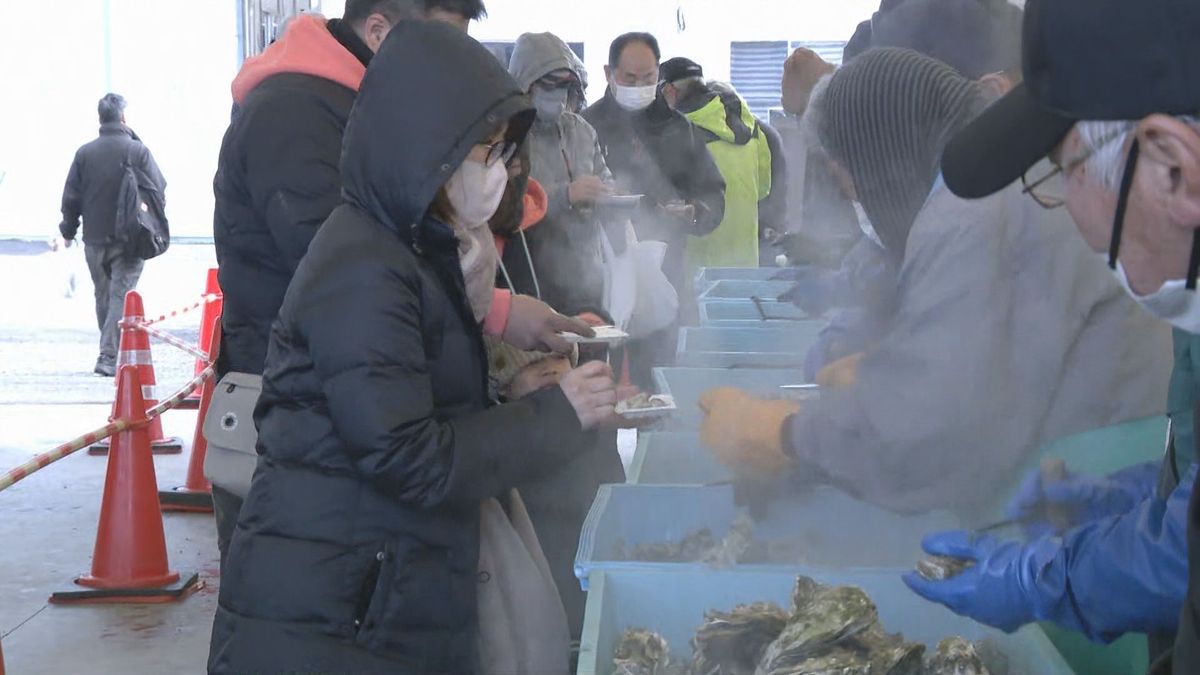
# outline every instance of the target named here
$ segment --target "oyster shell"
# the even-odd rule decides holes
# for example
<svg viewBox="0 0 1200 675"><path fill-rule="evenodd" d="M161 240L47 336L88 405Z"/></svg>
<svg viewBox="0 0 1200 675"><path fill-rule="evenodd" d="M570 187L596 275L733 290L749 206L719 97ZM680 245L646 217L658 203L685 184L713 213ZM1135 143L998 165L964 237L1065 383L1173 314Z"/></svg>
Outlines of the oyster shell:
<svg viewBox="0 0 1200 675"><path fill-rule="evenodd" d="M614 651L614 675L667 675L670 664L669 645L661 635L641 628L630 628L623 633Z"/></svg>
<svg viewBox="0 0 1200 675"><path fill-rule="evenodd" d="M823 586L811 578L802 575L797 577L793 587L792 598L792 609L793 615L800 614L815 597L822 590Z"/></svg>
<svg viewBox="0 0 1200 675"><path fill-rule="evenodd" d="M916 572L929 581L943 581L957 576L967 569L975 565L974 561L967 559L936 555L931 555L919 560L915 566Z"/></svg>
<svg viewBox="0 0 1200 675"><path fill-rule="evenodd" d="M852 640L860 647L871 655L872 675L923 675L925 645L906 642L901 634L888 634L877 622Z"/></svg>
<svg viewBox="0 0 1200 675"><path fill-rule="evenodd" d="M975 649L982 662L990 675L1010 675L1010 664L1008 656L992 638L986 638L975 642Z"/></svg>
<svg viewBox="0 0 1200 675"><path fill-rule="evenodd" d="M746 512L740 512L719 545L713 547L702 555L700 559L703 563L726 568L736 566L750 548L754 540L754 522Z"/></svg>
<svg viewBox="0 0 1200 675"><path fill-rule="evenodd" d="M835 646L795 664L783 665L768 671L759 670L762 675L876 675L868 654L861 650L848 647Z"/></svg>
<svg viewBox="0 0 1200 675"><path fill-rule="evenodd" d="M960 637L951 637L940 642L935 653L929 660L926 666L926 675L990 675L972 643Z"/></svg>
<svg viewBox="0 0 1200 675"><path fill-rule="evenodd" d="M780 675L784 673L803 672L793 670L806 661L823 654L830 648L861 633L878 622L877 609L866 593L857 587L843 586L822 589L795 615L779 637L768 648L758 672L762 675Z"/></svg>
<svg viewBox="0 0 1200 675"><path fill-rule="evenodd" d="M767 648L782 632L789 618L786 612L773 603L760 602L736 607L729 613L711 611L706 614L704 624L699 628L693 641L694 656L692 670L699 675L753 675Z"/></svg>

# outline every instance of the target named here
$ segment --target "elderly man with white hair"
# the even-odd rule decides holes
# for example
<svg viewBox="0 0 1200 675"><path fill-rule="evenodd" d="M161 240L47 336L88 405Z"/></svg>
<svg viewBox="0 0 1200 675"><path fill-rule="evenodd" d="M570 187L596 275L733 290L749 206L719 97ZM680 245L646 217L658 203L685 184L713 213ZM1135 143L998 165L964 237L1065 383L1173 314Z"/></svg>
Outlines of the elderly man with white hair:
<svg viewBox="0 0 1200 675"><path fill-rule="evenodd" d="M1192 499L1196 449L1194 429L1200 369L1191 367L1192 354L1200 354L1200 298L1195 290L1200 259L1200 123L1195 116L1200 106L1200 3L1177 0L1028 0L1024 33L1025 82L964 130L948 145L942 163L946 185L961 197L980 198L1001 190L1024 174L1026 192L1046 208L1066 206L1089 245L1104 256L1126 290L1152 314L1176 327L1177 363L1170 407L1176 432L1160 482L1136 467L1101 481L1069 478L1065 486L1035 484L1016 515L1033 518L1049 503L1070 507L1082 523L1064 533L1050 531L1024 544L966 532L937 533L923 542L928 553L970 559L976 564L947 581L930 581L913 574L905 579L917 593L978 620L1008 630L1036 620L1051 621L1107 642L1125 632L1178 631L1173 653L1161 657L1152 672L1200 673L1200 503ZM1038 177L1030 168L1048 156L1054 168Z"/></svg>

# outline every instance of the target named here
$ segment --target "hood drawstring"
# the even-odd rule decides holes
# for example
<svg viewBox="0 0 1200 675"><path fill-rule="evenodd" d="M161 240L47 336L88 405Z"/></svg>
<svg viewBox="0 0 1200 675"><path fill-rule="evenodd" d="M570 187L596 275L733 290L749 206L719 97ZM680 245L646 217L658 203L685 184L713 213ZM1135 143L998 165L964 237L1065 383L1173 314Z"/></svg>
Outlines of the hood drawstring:
<svg viewBox="0 0 1200 675"><path fill-rule="evenodd" d="M524 230L519 230L519 234L527 261L529 265L532 280L534 287L536 297L541 300L542 296L535 268L525 234ZM511 280L510 285L511 288Z"/></svg>

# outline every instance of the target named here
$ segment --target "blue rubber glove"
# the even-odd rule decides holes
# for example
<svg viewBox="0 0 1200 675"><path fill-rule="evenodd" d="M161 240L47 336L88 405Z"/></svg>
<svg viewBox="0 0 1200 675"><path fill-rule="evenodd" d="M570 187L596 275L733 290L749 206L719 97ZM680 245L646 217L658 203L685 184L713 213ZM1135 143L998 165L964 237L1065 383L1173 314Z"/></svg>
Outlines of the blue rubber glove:
<svg viewBox="0 0 1200 675"><path fill-rule="evenodd" d="M943 581L930 581L913 572L905 575L903 580L914 592L959 614L1010 632L1032 621L1051 621L1066 629L1081 632L1094 641L1108 642L1127 632L1174 632L1187 587L1187 529L1188 503L1197 472L1194 464L1167 501L1151 497L1124 514L1098 520L1070 531L1063 537L1043 537L1026 545L961 531L934 534L922 542L927 553L974 559L976 564L956 577Z"/></svg>
<svg viewBox="0 0 1200 675"><path fill-rule="evenodd" d="M1073 527L1104 518L1128 512L1141 502L1155 494L1159 480L1162 464L1155 462L1149 462L1131 466L1109 475L1100 477L1071 474L1064 480L1043 484L1040 470L1031 471L1023 481L1006 509L1007 518L1030 521L1024 526L1030 539L1049 534L1059 534L1051 523L1046 520L1045 509L1047 505L1059 506L1070 520L1069 526Z"/></svg>

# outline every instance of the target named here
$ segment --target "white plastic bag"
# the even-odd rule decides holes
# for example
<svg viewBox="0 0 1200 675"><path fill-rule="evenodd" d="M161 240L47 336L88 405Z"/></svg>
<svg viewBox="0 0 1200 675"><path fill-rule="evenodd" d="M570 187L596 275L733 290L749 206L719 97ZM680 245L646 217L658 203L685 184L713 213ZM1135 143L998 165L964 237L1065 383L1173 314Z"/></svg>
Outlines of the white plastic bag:
<svg viewBox="0 0 1200 675"><path fill-rule="evenodd" d="M603 301L605 309L613 319L615 325L629 333L632 338L646 337L671 325L676 319L679 305L677 292L661 270L666 251L666 243L654 241L639 242L631 224L626 222L623 230L626 241L622 254L616 253L607 235L600 237L604 262L604 278Z"/></svg>

